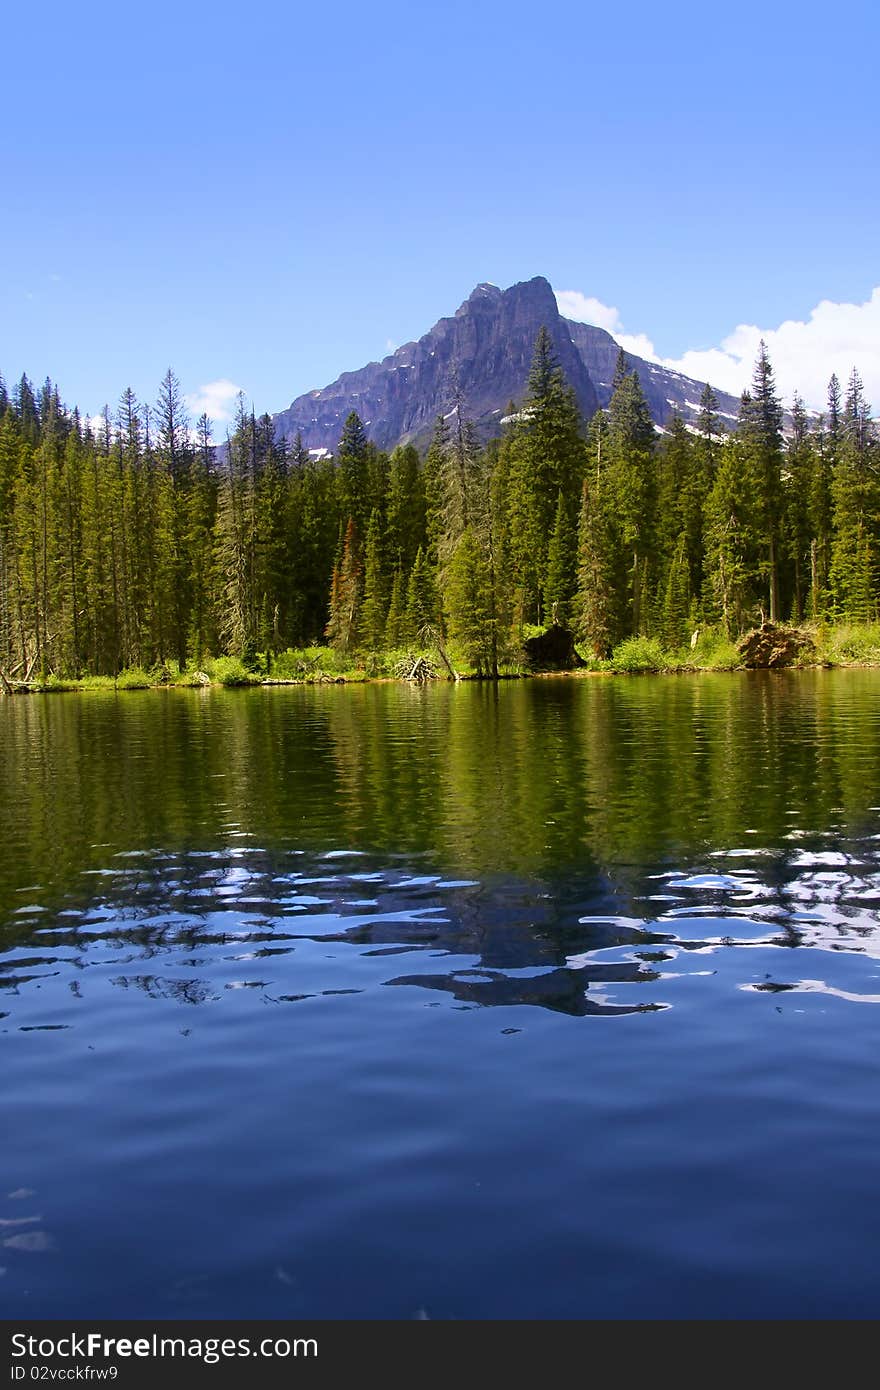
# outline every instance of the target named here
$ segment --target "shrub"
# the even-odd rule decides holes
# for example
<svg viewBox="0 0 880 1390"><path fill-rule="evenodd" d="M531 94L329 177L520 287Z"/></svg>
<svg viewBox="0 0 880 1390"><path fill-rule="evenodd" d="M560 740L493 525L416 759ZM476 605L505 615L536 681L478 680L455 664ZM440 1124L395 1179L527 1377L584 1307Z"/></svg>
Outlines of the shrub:
<svg viewBox="0 0 880 1390"><path fill-rule="evenodd" d="M692 649L689 645L679 653L681 666L690 670L710 670L729 671L739 668L742 664L742 658L735 643L730 639L721 625L709 625L699 631L698 641Z"/></svg>
<svg viewBox="0 0 880 1390"><path fill-rule="evenodd" d="M237 687L258 684L259 678L249 671L240 658L234 657L220 657L212 660L208 673L213 679L226 687Z"/></svg>
<svg viewBox="0 0 880 1390"><path fill-rule="evenodd" d="M83 690L92 691L114 691L116 687L116 683L113 677L106 675L93 675L84 677L79 681L74 684Z"/></svg>
<svg viewBox="0 0 880 1390"><path fill-rule="evenodd" d="M152 683L149 674L140 668L133 668L120 673L115 683L117 690L140 690L149 689Z"/></svg>
<svg viewBox="0 0 880 1390"><path fill-rule="evenodd" d="M700 665L711 670L731 671L742 665L742 657L736 645L727 638L722 636L700 652Z"/></svg>
<svg viewBox="0 0 880 1390"><path fill-rule="evenodd" d="M78 682L63 679L54 673L49 673L44 680L36 685L36 689L45 693L71 691L78 688Z"/></svg>
<svg viewBox="0 0 880 1390"><path fill-rule="evenodd" d="M828 645L828 654L834 659L845 661L870 662L880 661L880 626L869 624L849 624L833 628Z"/></svg>
<svg viewBox="0 0 880 1390"><path fill-rule="evenodd" d="M299 650L287 649L272 656L271 673L272 678L283 680L301 679L307 674L313 663L306 650Z"/></svg>
<svg viewBox="0 0 880 1390"><path fill-rule="evenodd" d="M656 639L643 637L632 637L621 642L615 649L612 655L610 664L612 670L626 673L657 672L668 669L669 663Z"/></svg>
<svg viewBox="0 0 880 1390"><path fill-rule="evenodd" d="M204 678L207 674L203 667L198 668L192 667L178 673L173 680L173 684L178 687L187 688L199 688L204 686L205 682Z"/></svg>

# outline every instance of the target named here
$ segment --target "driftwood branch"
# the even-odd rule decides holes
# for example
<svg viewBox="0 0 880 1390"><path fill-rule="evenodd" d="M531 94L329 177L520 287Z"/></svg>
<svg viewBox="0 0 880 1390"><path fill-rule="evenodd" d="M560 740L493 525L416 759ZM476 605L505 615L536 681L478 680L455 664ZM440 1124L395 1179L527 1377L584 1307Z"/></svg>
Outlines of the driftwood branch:
<svg viewBox="0 0 880 1390"><path fill-rule="evenodd" d="M436 650L450 678L456 682L460 682L460 677L453 665L447 653L439 630L433 624L424 624L419 633L420 639L427 644L432 645Z"/></svg>
<svg viewBox="0 0 880 1390"><path fill-rule="evenodd" d="M395 674L401 678L411 682L421 684L437 678L437 671L433 664L424 657L410 653L403 661L399 662L395 668Z"/></svg>

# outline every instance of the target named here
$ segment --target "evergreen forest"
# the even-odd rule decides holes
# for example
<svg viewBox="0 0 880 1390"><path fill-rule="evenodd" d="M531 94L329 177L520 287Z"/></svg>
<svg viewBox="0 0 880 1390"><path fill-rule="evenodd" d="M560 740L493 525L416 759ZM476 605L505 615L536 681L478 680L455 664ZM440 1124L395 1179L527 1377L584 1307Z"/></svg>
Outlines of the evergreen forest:
<svg viewBox="0 0 880 1390"><path fill-rule="evenodd" d="M801 623L869 623L877 620L880 561L880 442L857 371L843 386L832 376L825 413L810 415L797 397L786 417L763 344L734 430L723 429L713 390L705 387L696 426L673 414L659 431L651 419L637 375L620 352L609 408L584 422L543 329L536 340L526 399L509 407L504 435L483 444L456 389L425 453L405 444L388 454L374 447L356 413L348 416L332 459L275 438L271 416L257 417L242 397L227 440L214 441L209 419L189 420L180 384L169 369L154 405L145 406L129 388L98 425L65 406L51 380L37 390L25 376L9 391L0 378L0 672L9 680L50 682L133 671L183 674L226 662L228 671L296 674L296 653L326 645L341 668L380 672L383 654L442 644L461 668L484 676L517 666L524 638L554 622L574 633L584 659L601 662L633 638L683 650L703 630L728 643L764 620Z"/></svg>

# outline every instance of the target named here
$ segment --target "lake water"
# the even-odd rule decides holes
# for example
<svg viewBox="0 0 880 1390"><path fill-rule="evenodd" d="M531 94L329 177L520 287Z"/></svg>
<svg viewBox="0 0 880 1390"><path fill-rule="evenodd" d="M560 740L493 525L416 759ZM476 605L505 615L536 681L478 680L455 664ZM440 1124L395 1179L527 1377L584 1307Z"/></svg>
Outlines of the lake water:
<svg viewBox="0 0 880 1390"><path fill-rule="evenodd" d="M0 1147L0 1306L6 1317L316 1317L877 1316L880 1311L878 1172L880 1110L880 671L559 680L421 689L392 685L0 699L0 1029L3 1141Z"/></svg>

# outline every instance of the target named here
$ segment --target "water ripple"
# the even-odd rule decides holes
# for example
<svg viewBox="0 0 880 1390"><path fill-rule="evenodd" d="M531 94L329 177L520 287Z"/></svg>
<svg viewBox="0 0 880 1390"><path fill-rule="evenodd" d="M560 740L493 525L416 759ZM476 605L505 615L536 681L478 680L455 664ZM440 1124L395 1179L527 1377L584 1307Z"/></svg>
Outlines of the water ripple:
<svg viewBox="0 0 880 1390"><path fill-rule="evenodd" d="M21 945L9 947L0 958L0 986L13 1006L3 1028L28 1030L75 1026L69 991L80 1000L87 982L192 1006L218 1005L230 990L253 990L272 1002L343 996L390 985L424 991L469 1007L527 1005L580 1017L624 1015L674 1007L680 996L665 987L681 980L681 956L748 951L823 952L830 956L831 981L816 982L814 970L793 981L768 984L750 979L748 957L730 978L730 987L765 992L819 992L847 1002L877 1002L877 990L834 982L835 959L843 951L875 962L880 954L880 875L875 856L818 848L773 853L714 850L705 865L648 874L630 892L632 916L580 910L597 891L595 882L558 884L557 890L509 878L498 884L451 878L402 863L343 849L290 857L255 848L177 854L122 851L82 876L105 885L99 894L75 896L53 912L40 903ZM250 961L272 965L268 976L228 978L230 968ZM408 954L419 967L387 976L378 962ZM738 867L722 874L707 865L717 858L735 859ZM332 945L346 951L323 957L315 949ZM687 971L691 988L699 988L700 971ZM668 891L650 891L659 878Z"/></svg>

